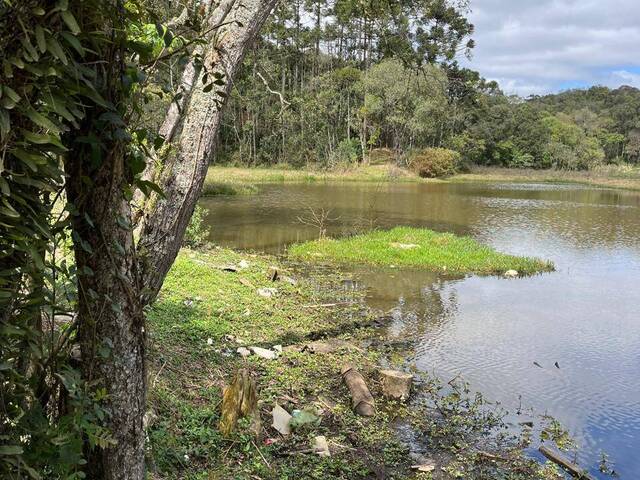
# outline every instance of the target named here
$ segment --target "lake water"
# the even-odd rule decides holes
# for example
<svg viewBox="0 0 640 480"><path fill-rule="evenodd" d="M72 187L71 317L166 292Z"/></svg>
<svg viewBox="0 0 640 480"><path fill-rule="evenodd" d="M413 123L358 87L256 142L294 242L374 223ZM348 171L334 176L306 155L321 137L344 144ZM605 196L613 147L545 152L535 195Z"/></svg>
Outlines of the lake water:
<svg viewBox="0 0 640 480"><path fill-rule="evenodd" d="M342 184L265 185L257 195L203 199L202 205L208 209L213 241L226 246L280 253L291 243L318 237L317 228L303 225L298 218L309 218L309 206L318 213L323 207L329 216L327 234L337 236L353 233L366 224L383 228L408 224L469 235L504 252L541 257L555 262L557 272L512 280L495 277L451 277L418 271L354 269L355 278L367 288L370 306L393 313L386 335L412 341L408 361L447 380L461 374L475 390L482 391L487 399L500 402L510 410L521 406L554 416L570 431L581 447L579 462L597 476L601 451L608 453L622 479L640 479L640 214L640 193L570 185L526 184Z"/></svg>

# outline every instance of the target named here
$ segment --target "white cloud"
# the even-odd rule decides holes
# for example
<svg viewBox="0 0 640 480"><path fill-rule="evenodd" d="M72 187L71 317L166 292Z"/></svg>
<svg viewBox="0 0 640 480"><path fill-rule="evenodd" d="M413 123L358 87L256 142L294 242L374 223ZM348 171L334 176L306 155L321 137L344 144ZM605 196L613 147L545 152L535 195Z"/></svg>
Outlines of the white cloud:
<svg viewBox="0 0 640 480"><path fill-rule="evenodd" d="M614 87L624 84L639 86L640 68L640 0L508 0L472 0L470 19L476 26L476 45L471 62L463 62L487 78L500 81L506 92L524 95L546 93L577 85L605 84Z"/></svg>

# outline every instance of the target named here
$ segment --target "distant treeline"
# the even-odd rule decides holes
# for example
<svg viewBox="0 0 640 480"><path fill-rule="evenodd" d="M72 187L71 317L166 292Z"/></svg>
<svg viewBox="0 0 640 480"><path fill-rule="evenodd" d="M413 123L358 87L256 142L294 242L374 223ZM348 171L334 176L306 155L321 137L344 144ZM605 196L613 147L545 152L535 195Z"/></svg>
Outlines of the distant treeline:
<svg viewBox="0 0 640 480"><path fill-rule="evenodd" d="M249 165L331 166L369 161L371 151L385 147L398 162L408 161L414 153L429 147L443 147L459 152L463 161L476 164L515 167L585 169L604 163L640 163L640 90L627 86L615 90L599 87L525 99L504 95L497 83L484 80L477 72L459 67L455 58L473 48L472 27L467 20L464 2L433 1L369 2L357 0L301 0L280 3L261 39L247 59L231 97L222 130L222 162Z"/></svg>

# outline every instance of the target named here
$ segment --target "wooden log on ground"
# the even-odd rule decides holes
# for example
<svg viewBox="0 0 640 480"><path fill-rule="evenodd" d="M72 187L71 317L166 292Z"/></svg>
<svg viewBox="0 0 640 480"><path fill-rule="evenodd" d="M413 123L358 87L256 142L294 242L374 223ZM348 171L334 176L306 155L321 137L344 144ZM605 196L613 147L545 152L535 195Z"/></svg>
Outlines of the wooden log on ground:
<svg viewBox="0 0 640 480"><path fill-rule="evenodd" d="M355 412L363 416L373 416L375 413L375 403L373 397L370 392L362 375L351 365L347 365L342 368L341 374L343 379L350 391L352 398L352 406Z"/></svg>
<svg viewBox="0 0 640 480"><path fill-rule="evenodd" d="M564 469L574 477L580 480L595 480L595 478L576 464L572 462L567 458L561 454L556 452L545 446L541 446L539 450L544 456Z"/></svg>

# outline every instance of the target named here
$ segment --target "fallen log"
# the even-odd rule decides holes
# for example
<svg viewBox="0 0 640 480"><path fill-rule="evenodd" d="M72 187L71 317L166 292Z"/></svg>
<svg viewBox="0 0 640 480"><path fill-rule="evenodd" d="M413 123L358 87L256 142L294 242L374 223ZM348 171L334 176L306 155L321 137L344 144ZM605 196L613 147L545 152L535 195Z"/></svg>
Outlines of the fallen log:
<svg viewBox="0 0 640 480"><path fill-rule="evenodd" d="M539 450L544 456L564 469L574 477L580 480L595 480L595 478L576 464L572 462L564 456L556 452L545 446L540 446Z"/></svg>
<svg viewBox="0 0 640 480"><path fill-rule="evenodd" d="M355 412L363 416L373 416L375 413L375 403L362 375L351 365L347 365L342 368L341 374L343 379L350 391L352 398L352 406Z"/></svg>

